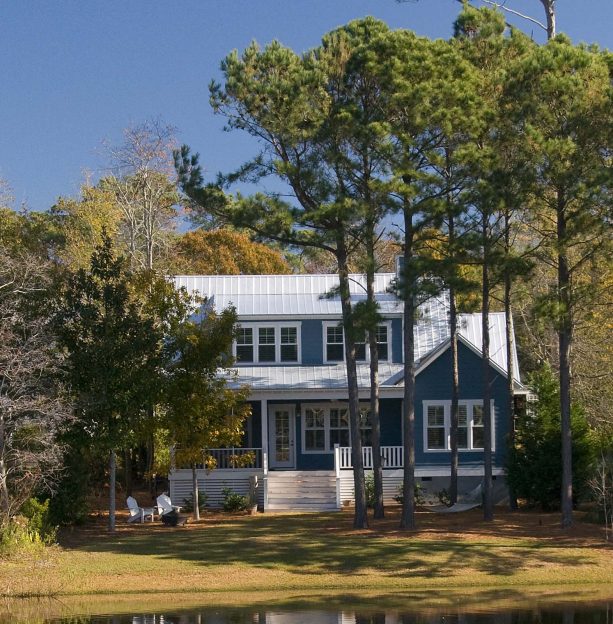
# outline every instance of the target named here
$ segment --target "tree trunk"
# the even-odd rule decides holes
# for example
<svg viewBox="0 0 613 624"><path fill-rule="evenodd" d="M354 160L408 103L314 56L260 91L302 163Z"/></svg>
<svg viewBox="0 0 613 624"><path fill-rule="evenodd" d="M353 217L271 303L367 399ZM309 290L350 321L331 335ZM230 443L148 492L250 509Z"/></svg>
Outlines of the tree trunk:
<svg viewBox="0 0 613 624"><path fill-rule="evenodd" d="M450 305L449 320L450 318L450 341L452 365L451 420L450 425L450 449L451 453L450 468L450 475L449 498L452 505L456 503L458 498L458 468L459 464L458 441L459 413L459 379L458 356L457 323L456 295L454 286L450 285L449 291Z"/></svg>
<svg viewBox="0 0 613 624"><path fill-rule="evenodd" d="M415 302L415 289L416 277L413 273L412 263L413 247L413 233L412 212L407 202L404 207L405 242L404 247L404 272L402 276L402 296L404 303L404 333L403 337L405 366L404 371L403 433L404 434L403 449L404 468L403 473L403 502L401 516L400 529L415 530L415 441L414 437L415 423L415 371L414 348Z"/></svg>
<svg viewBox="0 0 613 624"><path fill-rule="evenodd" d="M377 324L368 333L369 339L370 361L370 404L372 431L372 458L374 485L374 519L384 518L383 485L383 478L381 452L380 431L379 376L379 359L377 339ZM375 277L374 262L374 248L371 248L371 256L366 276L367 282L367 299L369 303L375 304L374 282Z"/></svg>
<svg viewBox="0 0 613 624"><path fill-rule="evenodd" d="M555 4L555 0L540 0L545 10L546 15L547 33L547 37L549 41L556 36L556 23Z"/></svg>
<svg viewBox="0 0 613 624"><path fill-rule="evenodd" d="M109 456L109 518L108 527L110 532L114 532L116 525L116 454L114 449L111 449Z"/></svg>
<svg viewBox="0 0 613 624"><path fill-rule="evenodd" d="M570 275L567 255L565 250L567 231L564 199L560 193L558 197L557 218L558 266L558 296L560 315L558 336L559 348L560 409L561 417L562 453L562 488L561 497L562 517L561 522L563 529L573 525L572 445L571 410L571 366L570 362L572 339L572 324L570 290Z"/></svg>
<svg viewBox="0 0 613 624"><path fill-rule="evenodd" d="M133 487L132 470L132 454L131 449L124 449L124 479L126 491L126 496L132 496Z"/></svg>
<svg viewBox="0 0 613 624"><path fill-rule="evenodd" d="M483 405L484 461L483 496L483 516L485 521L493 521L492 474L492 429L490 347L489 320L490 297L489 274L489 251L487 217L483 215L482 235L483 253L482 282L482 347Z"/></svg>
<svg viewBox="0 0 613 624"><path fill-rule="evenodd" d="M200 520L199 503L199 493L198 486L197 471L196 464L192 462L192 490L193 510L193 514L194 520Z"/></svg>
<svg viewBox="0 0 613 624"><path fill-rule="evenodd" d="M353 526L357 529L368 528L367 512L361 438L358 387L355 348L355 343L350 294L348 262L348 256L343 238L340 235L337 239L337 256L339 276L339 287L341 300L347 374L352 457L354 481L355 502L354 521Z"/></svg>
<svg viewBox="0 0 613 624"><path fill-rule="evenodd" d="M505 277L504 305L505 311L506 352L507 360L507 384L508 402L507 407L508 415L507 420L508 426L507 447L508 445L507 453L514 449L515 445L515 385L514 338L514 330L512 312L512 281L510 271L507 266ZM509 499L509 507L511 511L516 511L518 507L517 498L514 488L509 483L508 487ZM510 224L505 218L505 250L508 256L510 252L510 234L509 230Z"/></svg>
<svg viewBox="0 0 613 624"><path fill-rule="evenodd" d="M3 517L0 521L0 526L4 521L8 521L10 514L10 503L9 499L7 469L5 457L6 442L5 437L5 419L4 415L0 410L0 512Z"/></svg>

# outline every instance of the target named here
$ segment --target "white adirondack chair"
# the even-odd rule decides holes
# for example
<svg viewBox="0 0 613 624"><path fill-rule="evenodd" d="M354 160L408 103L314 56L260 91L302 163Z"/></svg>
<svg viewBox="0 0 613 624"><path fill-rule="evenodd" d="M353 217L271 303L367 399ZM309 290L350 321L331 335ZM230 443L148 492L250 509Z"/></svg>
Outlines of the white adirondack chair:
<svg viewBox="0 0 613 624"><path fill-rule="evenodd" d="M148 517L153 523L155 512L154 508L144 508L139 506L137 502L132 496L127 498L127 505L130 512L130 517L128 518L128 522L132 522L139 521L142 523L144 523Z"/></svg>
<svg viewBox="0 0 613 624"><path fill-rule="evenodd" d="M162 494L156 498L157 504L157 512L160 517L168 513L173 511L180 512L182 506L177 506L172 504L170 497L166 494Z"/></svg>

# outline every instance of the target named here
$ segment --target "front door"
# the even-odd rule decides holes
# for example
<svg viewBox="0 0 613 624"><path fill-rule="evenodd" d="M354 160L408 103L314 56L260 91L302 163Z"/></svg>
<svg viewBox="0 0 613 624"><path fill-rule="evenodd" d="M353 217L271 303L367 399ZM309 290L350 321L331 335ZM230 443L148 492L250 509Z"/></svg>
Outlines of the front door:
<svg viewBox="0 0 613 624"><path fill-rule="evenodd" d="M293 406L270 406L269 411L269 463L271 468L295 468L295 447L294 443L295 435L295 418Z"/></svg>

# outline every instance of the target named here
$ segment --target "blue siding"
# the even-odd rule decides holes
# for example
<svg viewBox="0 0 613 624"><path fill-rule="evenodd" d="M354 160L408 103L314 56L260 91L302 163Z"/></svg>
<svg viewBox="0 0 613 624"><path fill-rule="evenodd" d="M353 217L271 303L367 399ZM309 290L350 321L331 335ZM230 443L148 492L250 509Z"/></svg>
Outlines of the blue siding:
<svg viewBox="0 0 613 624"><path fill-rule="evenodd" d="M402 363L403 359L403 347L402 324L402 318L394 318L392 321L392 361L395 363Z"/></svg>
<svg viewBox="0 0 613 624"><path fill-rule="evenodd" d="M321 320L303 320L301 327L301 338L302 360L302 365L321 365L323 362L323 326Z"/></svg>
<svg viewBox="0 0 613 624"><path fill-rule="evenodd" d="M423 400L451 400L451 351L448 349L417 376L415 405L416 419L416 464L421 465L435 465L447 464L450 460L450 452L425 452L423 440ZM501 375L492 367L491 371L492 387L492 397L495 407L494 425L495 431L495 447L494 464L500 467L504 464L506 434L508 429L507 416L507 394L505 377ZM458 348L460 399L478 399L482 397L482 359L459 341ZM460 464L482 463L483 453L478 451L470 452L460 451Z"/></svg>
<svg viewBox="0 0 613 624"><path fill-rule="evenodd" d="M381 438L381 444L384 446L398 446L402 444L402 418L401 414L402 406L402 399L381 399L380 404Z"/></svg>

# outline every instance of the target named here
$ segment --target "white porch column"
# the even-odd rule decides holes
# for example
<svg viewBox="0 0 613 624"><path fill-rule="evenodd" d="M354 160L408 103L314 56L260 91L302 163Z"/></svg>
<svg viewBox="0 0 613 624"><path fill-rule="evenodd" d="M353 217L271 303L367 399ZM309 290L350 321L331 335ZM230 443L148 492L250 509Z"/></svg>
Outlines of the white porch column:
<svg viewBox="0 0 613 624"><path fill-rule="evenodd" d="M269 448L268 437L268 403L267 399L261 399L261 424L262 446L263 490L263 511L266 512L268 505L268 452Z"/></svg>
<svg viewBox="0 0 613 624"><path fill-rule="evenodd" d="M267 399L261 399L261 422L262 444L262 453L268 454L269 439L268 438L268 403Z"/></svg>
<svg viewBox="0 0 613 624"><path fill-rule="evenodd" d="M337 509L341 509L340 483L340 448L339 444L334 444L334 463L336 486L336 505Z"/></svg>

